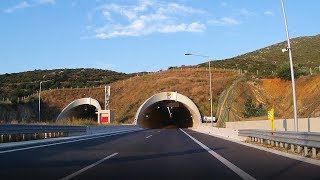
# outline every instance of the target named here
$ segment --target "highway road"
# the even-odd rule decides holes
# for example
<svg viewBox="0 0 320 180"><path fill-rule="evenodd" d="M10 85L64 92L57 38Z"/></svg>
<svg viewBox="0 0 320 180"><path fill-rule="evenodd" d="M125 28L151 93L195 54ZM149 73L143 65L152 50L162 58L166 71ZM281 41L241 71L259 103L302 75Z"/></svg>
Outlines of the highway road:
<svg viewBox="0 0 320 180"><path fill-rule="evenodd" d="M225 140L196 132L188 129L151 129L127 133L112 135L102 135L85 139L80 139L73 141L68 140L49 144L36 145L20 147L0 149L0 180L15 179L51 179L55 180L66 179L86 179L90 180L101 179L193 179L315 179L320 179L320 167L263 151Z"/></svg>

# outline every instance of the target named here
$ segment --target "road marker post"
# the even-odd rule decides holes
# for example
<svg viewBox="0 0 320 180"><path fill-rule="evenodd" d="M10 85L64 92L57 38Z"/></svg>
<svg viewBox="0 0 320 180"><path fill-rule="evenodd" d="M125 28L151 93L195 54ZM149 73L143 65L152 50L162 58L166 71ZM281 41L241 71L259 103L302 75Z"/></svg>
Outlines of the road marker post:
<svg viewBox="0 0 320 180"><path fill-rule="evenodd" d="M274 134L275 128L274 113L274 108L271 108L268 112L268 120L272 121L271 122L271 126L272 136Z"/></svg>

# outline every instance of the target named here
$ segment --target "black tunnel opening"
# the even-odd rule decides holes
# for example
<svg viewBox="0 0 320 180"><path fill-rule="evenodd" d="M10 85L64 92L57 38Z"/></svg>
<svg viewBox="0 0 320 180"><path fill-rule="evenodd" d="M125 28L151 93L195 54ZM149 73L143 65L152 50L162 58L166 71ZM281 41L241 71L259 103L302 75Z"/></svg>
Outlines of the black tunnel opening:
<svg viewBox="0 0 320 180"><path fill-rule="evenodd" d="M192 127L193 125L193 121L192 116L190 112L186 107L185 105L179 102L171 101L167 100L165 101L161 101L154 104L150 106L144 111L140 120L139 120L142 127L147 128L185 128Z"/></svg>
<svg viewBox="0 0 320 180"><path fill-rule="evenodd" d="M88 120L97 121L96 107L91 105L85 104L81 105L80 105L71 109L65 114L64 119L70 119L68 120L75 119Z"/></svg>

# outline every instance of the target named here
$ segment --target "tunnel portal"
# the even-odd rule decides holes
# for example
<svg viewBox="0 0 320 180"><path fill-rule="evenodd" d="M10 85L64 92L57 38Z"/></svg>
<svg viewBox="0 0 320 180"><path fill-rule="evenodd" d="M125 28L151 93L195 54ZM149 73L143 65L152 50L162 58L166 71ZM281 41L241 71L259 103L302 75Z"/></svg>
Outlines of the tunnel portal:
<svg viewBox="0 0 320 180"><path fill-rule="evenodd" d="M182 103L173 101L160 101L150 106L145 110L143 115L141 119L141 124L146 127L151 128L185 128L192 127L193 125L192 116L190 112Z"/></svg>
<svg viewBox="0 0 320 180"><path fill-rule="evenodd" d="M97 117L96 112L102 109L98 101L89 97L90 98L84 98L78 99L72 102L62 110L62 111L57 118L56 121L59 121L65 119L77 118L82 119L92 119L96 121L97 119Z"/></svg>
<svg viewBox="0 0 320 180"><path fill-rule="evenodd" d="M91 105L85 104L81 105L80 105L71 109L64 115L64 119L85 119L90 120L97 121L96 107Z"/></svg>
<svg viewBox="0 0 320 180"><path fill-rule="evenodd" d="M201 116L199 111L196 105L192 101L192 100L185 96L176 92L166 92L160 93L155 95L151 97L142 104L139 109L135 117L135 124L136 124L144 128L182 128L197 127L201 122Z"/></svg>

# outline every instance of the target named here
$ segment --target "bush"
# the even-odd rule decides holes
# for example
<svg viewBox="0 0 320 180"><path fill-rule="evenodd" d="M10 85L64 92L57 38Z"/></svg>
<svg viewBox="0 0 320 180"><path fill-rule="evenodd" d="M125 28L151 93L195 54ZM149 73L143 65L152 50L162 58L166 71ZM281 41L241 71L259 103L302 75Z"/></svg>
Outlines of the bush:
<svg viewBox="0 0 320 180"><path fill-rule="evenodd" d="M267 114L267 111L261 104L257 106L256 107L254 103L253 105L253 102L251 98L249 98L246 100L245 107L245 112L243 114L245 118L254 117L258 117L263 116Z"/></svg>
<svg viewBox="0 0 320 180"><path fill-rule="evenodd" d="M290 66L291 65L287 64L285 65L284 65L278 69L277 73L277 77L278 77L285 80L291 80L291 73ZM294 77L297 78L301 76L301 75L305 75L306 73L302 70L303 69L295 66L294 67Z"/></svg>

